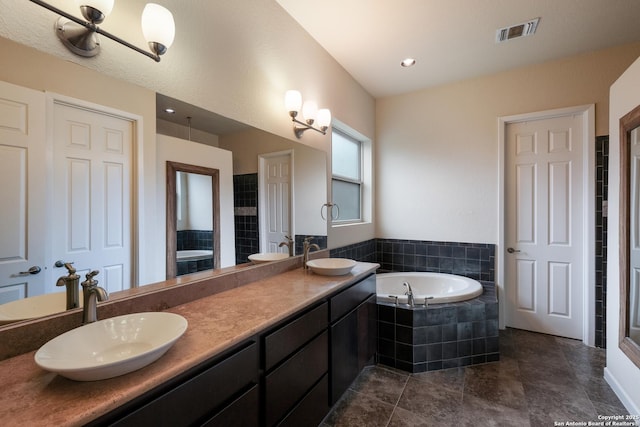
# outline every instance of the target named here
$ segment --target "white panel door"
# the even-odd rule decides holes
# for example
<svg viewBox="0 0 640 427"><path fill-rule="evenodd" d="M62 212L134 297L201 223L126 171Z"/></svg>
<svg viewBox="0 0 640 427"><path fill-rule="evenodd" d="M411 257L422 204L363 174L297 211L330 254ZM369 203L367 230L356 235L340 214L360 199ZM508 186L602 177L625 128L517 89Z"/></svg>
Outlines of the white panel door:
<svg viewBox="0 0 640 427"><path fill-rule="evenodd" d="M43 93L9 84L0 81L0 201L0 300L0 304L44 293L47 276L45 260L45 222L48 216L46 210L46 169L45 116L45 97ZM41 272L37 274L21 274L33 267L40 268Z"/></svg>
<svg viewBox="0 0 640 427"><path fill-rule="evenodd" d="M636 183L631 185L630 204L630 266L631 270L629 273L630 286L629 295L629 312L630 314L629 335L635 342L640 342L640 185L636 184L640 182L640 133L637 128L631 132L630 147L630 183Z"/></svg>
<svg viewBox="0 0 640 427"><path fill-rule="evenodd" d="M54 154L54 167L53 230L53 256L66 261L72 261L79 274L83 275L92 270L100 270L98 278L101 286L111 292L129 288L132 282L131 271L132 258L131 243L131 193L132 177L131 166L133 131L133 124L130 120L92 110L55 102L53 126Z"/></svg>
<svg viewBox="0 0 640 427"><path fill-rule="evenodd" d="M279 247L280 243L285 240L284 235L291 235L291 157L288 153L283 155L267 156L263 158L262 178L265 183L260 187L264 190L262 195L263 199L262 207L264 211L262 216L263 222L260 226L260 242L261 252L288 252L287 246Z"/></svg>
<svg viewBox="0 0 640 427"><path fill-rule="evenodd" d="M556 118L508 124L506 130L506 247L505 261L506 279L506 326L573 338L582 339L583 327L583 247L582 224L583 189L582 116L567 116Z"/></svg>

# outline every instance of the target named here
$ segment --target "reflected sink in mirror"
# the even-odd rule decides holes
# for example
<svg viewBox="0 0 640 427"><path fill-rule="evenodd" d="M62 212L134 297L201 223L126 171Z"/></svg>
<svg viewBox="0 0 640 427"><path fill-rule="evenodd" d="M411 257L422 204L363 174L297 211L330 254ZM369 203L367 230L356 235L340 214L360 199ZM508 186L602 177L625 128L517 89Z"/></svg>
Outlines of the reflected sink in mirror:
<svg viewBox="0 0 640 427"><path fill-rule="evenodd" d="M146 312L124 315L102 320L82 326L62 334L43 345L35 354L34 358L37 365L46 370L77 381L95 381L123 375L144 367L160 358L186 331L188 324L185 318L176 314L164 312Z"/></svg>
<svg viewBox="0 0 640 427"><path fill-rule="evenodd" d="M247 256L249 260L256 264L276 261L283 260L289 258L289 254L285 253L272 253L258 253Z"/></svg>
<svg viewBox="0 0 640 427"><path fill-rule="evenodd" d="M14 301L0 305L0 325L25 320L52 315L66 310L66 292L59 292L55 293L47 294L37 296ZM79 298L80 308L83 303L82 298Z"/></svg>
<svg viewBox="0 0 640 427"><path fill-rule="evenodd" d="M350 259L340 258L321 258L307 261L306 265L316 274L327 276L339 276L348 274L356 264L356 261Z"/></svg>

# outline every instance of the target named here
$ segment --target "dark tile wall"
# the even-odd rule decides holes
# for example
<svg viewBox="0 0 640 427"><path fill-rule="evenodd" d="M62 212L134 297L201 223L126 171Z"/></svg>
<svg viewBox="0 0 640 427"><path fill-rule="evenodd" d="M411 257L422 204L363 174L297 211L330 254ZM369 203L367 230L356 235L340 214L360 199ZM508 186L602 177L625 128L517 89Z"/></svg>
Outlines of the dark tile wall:
<svg viewBox="0 0 640 427"><path fill-rule="evenodd" d="M178 276L182 275L196 272L200 271L213 269L213 261L212 257L207 259L200 260L194 261L183 261L177 262L177 271L176 275Z"/></svg>
<svg viewBox="0 0 640 427"><path fill-rule="evenodd" d="M455 274L479 280L493 282L495 278L495 245L491 244L463 243L389 239L374 239L331 250L330 256L349 258L365 262L376 262L381 265L380 272L391 271L395 272L412 271L423 271Z"/></svg>
<svg viewBox="0 0 640 427"><path fill-rule="evenodd" d="M209 230L183 230L181 231L177 231L177 250L213 250L213 231Z"/></svg>
<svg viewBox="0 0 640 427"><path fill-rule="evenodd" d="M258 213L257 209L258 203L258 173L251 174L234 175L233 179L234 193L234 219L235 233L236 255L236 264L244 263L248 262L248 256L259 251Z"/></svg>
<svg viewBox="0 0 640 427"><path fill-rule="evenodd" d="M609 136L596 137L596 231L595 288L596 299L595 306L596 317L595 326L595 346L605 348L606 346L606 301L607 279L606 275L607 265L607 218L602 203L608 200L608 168Z"/></svg>
<svg viewBox="0 0 640 427"><path fill-rule="evenodd" d="M376 241L379 239L372 239L332 250L330 252L330 257L347 258L353 259L362 262L366 262L379 263L378 258Z"/></svg>
<svg viewBox="0 0 640 427"><path fill-rule="evenodd" d="M177 232L177 250L213 250L213 231L209 230L183 230ZM176 275L178 276L199 271L208 270L213 268L213 258L194 261L183 261L177 262L177 270Z"/></svg>
<svg viewBox="0 0 640 427"><path fill-rule="evenodd" d="M322 249L327 249L327 236L323 235L295 235L294 244L294 255L303 255L303 243L304 239L308 237L312 237L310 243L314 243L318 245Z"/></svg>
<svg viewBox="0 0 640 427"><path fill-rule="evenodd" d="M484 294L472 300L463 302L446 304L435 304L425 308L409 308L405 305L395 306L391 304L378 304L378 361L383 364L413 373L452 368L495 361L499 360L498 313L498 303L493 283L484 282Z"/></svg>

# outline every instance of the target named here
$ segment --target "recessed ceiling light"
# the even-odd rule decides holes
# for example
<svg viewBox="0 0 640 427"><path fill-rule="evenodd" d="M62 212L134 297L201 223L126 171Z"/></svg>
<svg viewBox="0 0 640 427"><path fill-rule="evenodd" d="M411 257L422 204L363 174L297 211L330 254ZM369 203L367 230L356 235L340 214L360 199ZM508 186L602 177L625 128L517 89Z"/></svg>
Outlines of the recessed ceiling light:
<svg viewBox="0 0 640 427"><path fill-rule="evenodd" d="M175 112L176 111L172 108L166 108L164 111L169 114L174 114Z"/></svg>
<svg viewBox="0 0 640 427"><path fill-rule="evenodd" d="M415 65L416 61L414 58L407 58L402 61L401 62L401 66L404 67L410 67L414 65Z"/></svg>

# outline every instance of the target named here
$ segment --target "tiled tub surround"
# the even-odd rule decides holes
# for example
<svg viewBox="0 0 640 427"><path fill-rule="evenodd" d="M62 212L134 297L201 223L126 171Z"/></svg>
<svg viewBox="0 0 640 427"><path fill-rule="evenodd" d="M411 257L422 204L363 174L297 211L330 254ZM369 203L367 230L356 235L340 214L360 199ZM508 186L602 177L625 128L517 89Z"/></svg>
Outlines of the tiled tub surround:
<svg viewBox="0 0 640 427"><path fill-rule="evenodd" d="M213 250L213 230L182 230L177 232L176 246L178 251L185 250ZM177 262L177 276L212 269L213 267L213 258L198 260L185 260Z"/></svg>
<svg viewBox="0 0 640 427"><path fill-rule="evenodd" d="M467 366L499 360L498 315L498 305L494 283L483 282L484 293L480 296L467 301L444 304L432 304L427 307L419 306L412 308L405 304L378 303L378 361L383 364L413 373Z"/></svg>
<svg viewBox="0 0 640 427"><path fill-rule="evenodd" d="M397 306L385 303L378 303L378 358L380 363L414 373L465 366L498 360L498 305L494 282L495 272L495 244L485 244L389 239L373 239L331 250L331 257L351 258L358 261L379 263L381 267L378 272L434 272L460 275L481 281L484 291L482 295L469 301L447 304L431 304L427 309L419 306L413 309L401 304Z"/></svg>
<svg viewBox="0 0 640 427"><path fill-rule="evenodd" d="M220 353L314 303L366 277L377 269L377 264L359 263L349 276L335 277L321 276L304 272L298 257L295 261L296 268L277 275L263 278L247 285L172 307L166 310L184 316L189 323L188 329L176 344L160 359L144 368L126 375L102 381L90 382L75 382L45 371L35 365L32 351L4 360L0 362L0 382L3 386L3 392L0 396L0 418L2 426L45 426L82 425L120 406L126 402L181 374L186 370ZM267 271L256 266L245 271L263 272ZM259 304L238 304L238 301L260 301Z"/></svg>
<svg viewBox="0 0 640 427"><path fill-rule="evenodd" d="M381 265L380 272L433 272L454 274L472 278L472 279L491 282L495 281L495 245L491 244L423 241L416 240L383 239L378 238L331 250L331 257L349 258L364 262L375 262Z"/></svg>

